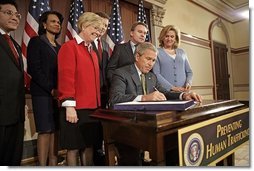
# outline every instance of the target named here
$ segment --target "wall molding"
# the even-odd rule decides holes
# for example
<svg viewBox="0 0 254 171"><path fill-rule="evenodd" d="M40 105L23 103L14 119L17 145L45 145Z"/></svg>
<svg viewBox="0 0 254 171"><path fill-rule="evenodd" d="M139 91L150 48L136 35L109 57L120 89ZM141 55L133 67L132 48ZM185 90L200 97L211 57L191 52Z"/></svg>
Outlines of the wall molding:
<svg viewBox="0 0 254 171"><path fill-rule="evenodd" d="M182 32L181 33L181 41L184 43L190 44L196 46L205 48L210 49L211 49L211 42L208 40L195 36ZM238 54L249 53L249 46L244 46L246 47L234 48L230 48L230 52L233 54L237 55Z"/></svg>
<svg viewBox="0 0 254 171"><path fill-rule="evenodd" d="M234 87L249 87L249 84L234 84Z"/></svg>
<svg viewBox="0 0 254 171"><path fill-rule="evenodd" d="M249 88L249 84L235 84L233 85L234 91L235 92L249 92L250 86Z"/></svg>
<svg viewBox="0 0 254 171"><path fill-rule="evenodd" d="M232 54L236 54L249 53L249 46L245 46L247 47L235 48L231 48L231 52Z"/></svg>
<svg viewBox="0 0 254 171"><path fill-rule="evenodd" d="M195 89L213 89L213 85L205 85L201 86L193 86L190 88Z"/></svg>
<svg viewBox="0 0 254 171"><path fill-rule="evenodd" d="M181 41L185 43L200 47L210 49L210 42L209 40L205 40L205 39L194 36L183 32L181 32Z"/></svg>

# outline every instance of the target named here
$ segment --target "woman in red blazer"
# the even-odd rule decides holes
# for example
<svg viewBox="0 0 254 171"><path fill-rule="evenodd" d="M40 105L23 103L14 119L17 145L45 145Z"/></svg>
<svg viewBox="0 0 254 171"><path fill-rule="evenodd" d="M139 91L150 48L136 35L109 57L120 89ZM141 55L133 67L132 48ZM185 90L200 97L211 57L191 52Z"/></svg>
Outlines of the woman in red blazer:
<svg viewBox="0 0 254 171"><path fill-rule="evenodd" d="M98 59L95 52L92 49L91 43L100 35L103 27L102 18L91 12L85 12L80 17L77 24L80 33L71 40L63 44L58 55L58 78L59 98L62 108L60 115L60 143L63 148L67 149L67 161L68 165L77 165L77 155L81 153L80 160L82 165L93 165L93 143L96 139L98 121L92 119L88 116L100 106L100 87L99 66Z"/></svg>

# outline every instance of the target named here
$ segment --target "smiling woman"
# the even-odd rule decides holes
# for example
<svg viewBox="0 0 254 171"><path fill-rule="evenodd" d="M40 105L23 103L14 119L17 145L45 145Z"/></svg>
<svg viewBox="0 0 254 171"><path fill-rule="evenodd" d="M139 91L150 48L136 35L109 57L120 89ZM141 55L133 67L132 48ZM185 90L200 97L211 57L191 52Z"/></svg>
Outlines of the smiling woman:
<svg viewBox="0 0 254 171"><path fill-rule="evenodd" d="M79 34L74 37L74 39L63 44L59 52L58 59L58 72L59 98L62 106L60 118L60 132L61 138L60 142L62 147L67 150L67 165L77 165L78 163L77 155L80 154L80 160L82 165L93 165L93 145L99 135L98 130L99 122L90 118L89 115L95 111L96 109L100 107L100 88L99 65L98 59L95 52L91 48L91 44L96 38L100 36L103 25L102 18L91 12L85 12L80 17L77 24L78 26Z"/></svg>
<svg viewBox="0 0 254 171"><path fill-rule="evenodd" d="M57 165L57 151L58 147L56 142L58 142L58 120L59 114L56 97L57 95L57 54L61 46L56 42L56 39L61 32L61 26L63 19L62 15L55 11L48 11L43 13L39 19L39 28L38 32L39 36L32 37L28 44L27 52L28 72L32 77L31 81L30 92L32 97L32 101L36 131L38 134L37 146L39 165L43 166L47 165L47 160L50 165Z"/></svg>
<svg viewBox="0 0 254 171"><path fill-rule="evenodd" d="M100 36L104 27L103 23L102 18L95 14L91 12L87 12L83 14L82 14L79 19L77 24L79 32L79 36L84 40L86 44L90 46L89 44L95 40L96 38Z"/></svg>

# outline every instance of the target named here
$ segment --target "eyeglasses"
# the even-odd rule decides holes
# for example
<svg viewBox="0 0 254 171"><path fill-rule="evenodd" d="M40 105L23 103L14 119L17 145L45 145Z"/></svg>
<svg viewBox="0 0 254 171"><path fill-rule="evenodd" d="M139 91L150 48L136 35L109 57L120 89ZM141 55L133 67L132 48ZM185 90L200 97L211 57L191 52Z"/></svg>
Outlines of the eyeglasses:
<svg viewBox="0 0 254 171"><path fill-rule="evenodd" d="M99 27L92 25L93 28L97 31L101 33L103 32L103 29L100 29Z"/></svg>
<svg viewBox="0 0 254 171"><path fill-rule="evenodd" d="M10 17L14 16L14 14L16 18L21 19L21 14L20 14L16 12L14 12L10 10L5 10L7 11L0 11L1 12L9 16Z"/></svg>

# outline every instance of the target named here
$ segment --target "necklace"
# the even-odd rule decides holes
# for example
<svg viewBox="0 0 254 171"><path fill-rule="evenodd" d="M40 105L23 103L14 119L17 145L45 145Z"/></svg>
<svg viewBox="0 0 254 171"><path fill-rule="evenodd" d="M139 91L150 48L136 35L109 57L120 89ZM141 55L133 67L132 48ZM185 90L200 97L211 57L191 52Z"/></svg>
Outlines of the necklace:
<svg viewBox="0 0 254 171"><path fill-rule="evenodd" d="M175 53L175 49L166 49L164 48L167 53L171 55L174 55Z"/></svg>

